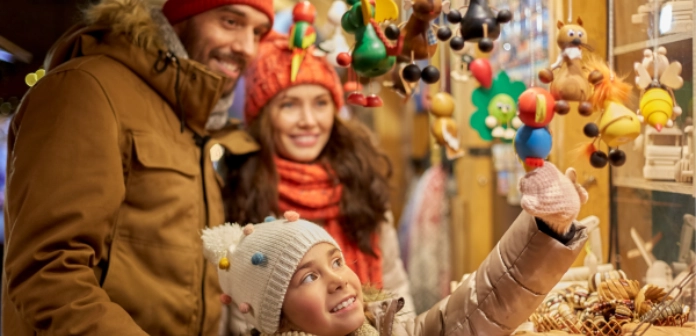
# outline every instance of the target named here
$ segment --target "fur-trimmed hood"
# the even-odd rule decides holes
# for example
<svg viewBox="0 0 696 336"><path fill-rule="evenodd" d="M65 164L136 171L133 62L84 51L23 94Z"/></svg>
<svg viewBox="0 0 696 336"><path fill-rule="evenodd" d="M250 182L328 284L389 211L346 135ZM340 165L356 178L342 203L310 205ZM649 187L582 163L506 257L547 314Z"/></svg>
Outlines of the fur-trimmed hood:
<svg viewBox="0 0 696 336"><path fill-rule="evenodd" d="M225 124L227 117L227 109L232 105L232 97L222 97L222 87L227 79L211 71L201 64L188 59L188 55L172 27L159 9L148 6L141 0L103 0L86 9L81 23L71 28L52 47L44 63L44 68L49 71L72 59L83 56L101 55L113 58L127 66L169 101L174 110L179 110L181 104L186 115L184 121L198 133L204 133L206 128L210 130L218 129ZM186 106L186 88L193 72L203 72L206 92L200 92L201 88L196 86L196 94L206 94L210 97L209 106ZM178 77L179 98L174 88ZM214 124L218 126L207 127Z"/></svg>

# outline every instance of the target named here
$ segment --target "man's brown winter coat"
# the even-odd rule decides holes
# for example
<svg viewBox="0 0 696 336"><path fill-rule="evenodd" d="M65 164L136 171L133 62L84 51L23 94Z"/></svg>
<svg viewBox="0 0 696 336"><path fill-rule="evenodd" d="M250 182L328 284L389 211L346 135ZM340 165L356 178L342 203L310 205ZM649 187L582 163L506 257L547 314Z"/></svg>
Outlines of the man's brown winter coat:
<svg viewBox="0 0 696 336"><path fill-rule="evenodd" d="M77 27L65 34L55 46L46 63L48 73L26 95L12 123L9 138L6 228L6 262L3 274L3 335L216 335L220 313L219 290L216 269L207 266L202 254L201 229L225 222L218 182L210 157L210 148L217 142L236 154L257 150L257 144L242 131L222 131L217 134L207 134L205 125L211 110L222 95L223 79L200 64L184 58L166 57L171 44L163 38L160 23L156 23L149 10L134 0L108 0L88 10L89 24ZM182 133L180 113L186 126Z"/></svg>

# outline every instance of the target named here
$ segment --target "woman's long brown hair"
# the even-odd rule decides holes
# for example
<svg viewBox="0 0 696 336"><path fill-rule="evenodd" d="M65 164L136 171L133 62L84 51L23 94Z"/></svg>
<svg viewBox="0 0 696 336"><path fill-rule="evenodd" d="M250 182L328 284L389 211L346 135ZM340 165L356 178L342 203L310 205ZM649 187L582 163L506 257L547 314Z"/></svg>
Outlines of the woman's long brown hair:
<svg viewBox="0 0 696 336"><path fill-rule="evenodd" d="M340 206L339 222L347 236L358 245L361 251L374 255L371 238L380 223L386 220L385 214L388 209L389 193L388 179L391 175L391 165L388 158L375 146L370 131L357 121L345 121L336 116L328 142L316 161L328 167L335 175L337 184L343 184L343 190ZM220 171L225 180L224 196L227 221L243 224L262 222L265 217L272 214L279 214L278 195L278 177L274 161L275 150L271 130L270 113L263 111L249 126L248 131L261 146L260 152L243 156L226 155Z"/></svg>

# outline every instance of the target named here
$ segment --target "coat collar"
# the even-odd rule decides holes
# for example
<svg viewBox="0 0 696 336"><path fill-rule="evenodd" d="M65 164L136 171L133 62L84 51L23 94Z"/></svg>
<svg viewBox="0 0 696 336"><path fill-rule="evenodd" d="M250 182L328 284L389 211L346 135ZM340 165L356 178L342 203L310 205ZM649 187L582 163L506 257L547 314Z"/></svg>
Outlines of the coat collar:
<svg viewBox="0 0 696 336"><path fill-rule="evenodd" d="M221 99L224 85L228 79L214 73L198 62L190 60L173 29L160 12L149 8L139 0L104 0L85 11L85 21L66 32L52 48L45 62L44 68L48 71L75 57L101 55L109 57L125 65L162 96L172 108L180 115L187 126L197 133L203 135L207 134L206 125L213 109Z"/></svg>

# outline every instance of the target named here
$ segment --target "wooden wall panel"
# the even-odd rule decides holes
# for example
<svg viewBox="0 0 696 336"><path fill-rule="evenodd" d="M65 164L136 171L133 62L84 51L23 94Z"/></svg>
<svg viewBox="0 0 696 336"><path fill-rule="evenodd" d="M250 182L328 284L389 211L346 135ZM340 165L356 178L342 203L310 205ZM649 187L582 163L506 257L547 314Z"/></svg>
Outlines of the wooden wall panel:
<svg viewBox="0 0 696 336"><path fill-rule="evenodd" d="M609 168L601 169L595 169L585 160L573 155L573 151L579 146L588 142L588 138L582 133L582 127L594 119L580 116L575 108L568 115L555 117L552 126L554 141L551 160L563 171L569 167L573 167L577 170L580 184L594 178L596 183L588 185L587 189L590 195L590 200L580 211L579 219L592 215L599 217L604 256L602 261L607 262L609 237L610 211L610 201ZM582 18L588 34L588 43L595 48L595 53L603 57L607 56L607 0L584 0L582 1L572 1L573 6L572 10L574 22L578 16ZM554 21L561 20L567 23L568 13L568 1L562 0L553 0L551 9L555 17ZM558 49L555 44L551 46L550 59L555 60L558 54ZM584 250L576 262L576 266L581 264L584 257ZM554 23L552 35L554 42L557 29Z"/></svg>

